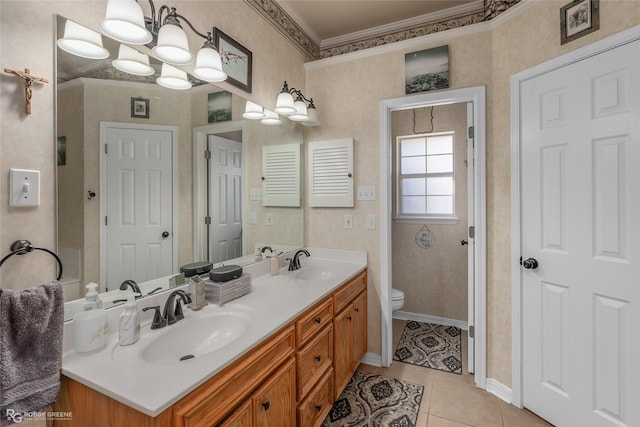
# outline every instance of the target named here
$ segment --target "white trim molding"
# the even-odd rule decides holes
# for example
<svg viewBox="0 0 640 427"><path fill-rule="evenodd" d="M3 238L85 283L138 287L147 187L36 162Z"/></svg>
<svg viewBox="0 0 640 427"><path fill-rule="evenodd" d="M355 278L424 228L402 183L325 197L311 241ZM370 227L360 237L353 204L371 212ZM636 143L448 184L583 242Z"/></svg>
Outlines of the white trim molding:
<svg viewBox="0 0 640 427"><path fill-rule="evenodd" d="M407 320L424 323L428 323L447 326L452 326L457 327L463 330L468 330L468 325L467 321L446 318L422 314L418 313L408 312L400 310L392 313L392 319Z"/></svg>
<svg viewBox="0 0 640 427"><path fill-rule="evenodd" d="M502 400L508 403L512 403L512 390L508 387L502 384L496 380L492 378L487 378L486 383L486 391L496 396Z"/></svg>
<svg viewBox="0 0 640 427"><path fill-rule="evenodd" d="M511 240L512 322L512 403L518 407L523 407L523 386L522 345L523 340L522 327L522 276L519 261L521 254L521 234L522 230L521 213L521 137L521 87L526 81L541 75L572 64L633 41L640 39L640 25L639 25L600 40L557 57L511 76L511 99L510 103L511 115Z"/></svg>
<svg viewBox="0 0 640 427"><path fill-rule="evenodd" d="M382 359L380 355L375 353L367 352L361 363L366 364L371 366L380 367L382 366Z"/></svg>

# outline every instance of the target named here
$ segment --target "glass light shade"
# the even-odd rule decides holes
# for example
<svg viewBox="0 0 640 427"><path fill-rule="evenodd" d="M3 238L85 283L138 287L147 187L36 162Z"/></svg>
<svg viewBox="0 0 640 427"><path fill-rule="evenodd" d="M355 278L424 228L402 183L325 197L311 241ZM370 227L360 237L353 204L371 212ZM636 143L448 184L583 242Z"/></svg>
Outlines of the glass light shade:
<svg viewBox="0 0 640 427"><path fill-rule="evenodd" d="M151 49L155 57L162 61L170 64L181 65L190 64L193 60L193 56L189 51L187 35L180 26L173 24L165 24L160 27L158 34L158 41L156 46Z"/></svg>
<svg viewBox="0 0 640 427"><path fill-rule="evenodd" d="M112 61L114 67L124 72L135 75L144 76L152 75L155 71L149 64L149 59L148 55L142 53L126 45L121 44L119 48L118 58Z"/></svg>
<svg viewBox="0 0 640 427"><path fill-rule="evenodd" d="M296 112L296 109L294 105L294 101L292 95L287 92L281 92L277 98L275 112L280 113L278 114L288 115Z"/></svg>
<svg viewBox="0 0 640 427"><path fill-rule="evenodd" d="M278 114L270 110L266 109L264 111L264 117L261 121L262 124L267 125L278 125L282 123L281 119L280 119Z"/></svg>
<svg viewBox="0 0 640 427"><path fill-rule="evenodd" d="M289 115L288 118L293 121L304 121L308 120L307 109L307 107L304 101L300 100L296 100L294 103L295 109L296 109L295 113Z"/></svg>
<svg viewBox="0 0 640 427"><path fill-rule="evenodd" d="M103 33L120 42L134 44L144 44L149 43L152 39L151 33L146 29L142 10L139 4L134 0L108 0L105 19L100 26Z"/></svg>
<svg viewBox="0 0 640 427"><path fill-rule="evenodd" d="M250 101L246 101L245 110L243 117L247 119L253 120L257 120L261 119L265 117L265 115L263 111L263 107Z"/></svg>
<svg viewBox="0 0 640 427"><path fill-rule="evenodd" d="M209 82L220 82L226 80L227 74L222 69L222 65L220 55L215 49L208 47L202 47L197 55L196 64L193 73L194 76L202 80Z"/></svg>
<svg viewBox="0 0 640 427"><path fill-rule="evenodd" d="M304 125L305 126L319 126L320 122L318 116L317 109L314 107L310 107L307 109L307 113L308 119L300 123Z"/></svg>
<svg viewBox="0 0 640 427"><path fill-rule="evenodd" d="M187 79L187 75L185 71L180 70L168 64L162 64L161 76L156 79L156 81L159 85L170 89L185 90L191 88L192 86L191 82Z"/></svg>
<svg viewBox="0 0 640 427"><path fill-rule="evenodd" d="M80 57L91 59L103 59L109 56L108 50L103 47L101 35L98 33L72 21L68 20L65 23L64 37L57 41L58 47L67 52Z"/></svg>

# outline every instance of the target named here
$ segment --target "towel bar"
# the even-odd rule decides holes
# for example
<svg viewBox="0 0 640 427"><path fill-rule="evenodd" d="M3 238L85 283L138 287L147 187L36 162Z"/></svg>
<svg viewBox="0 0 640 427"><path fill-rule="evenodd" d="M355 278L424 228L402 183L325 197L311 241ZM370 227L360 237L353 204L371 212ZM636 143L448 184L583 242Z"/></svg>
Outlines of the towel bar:
<svg viewBox="0 0 640 427"><path fill-rule="evenodd" d="M16 240L11 244L10 248L11 252L0 260L0 268L5 261L14 255L23 255L27 253L32 252L35 250L40 250L48 253L54 257L58 263L59 271L57 276L57 280L61 279L63 270L63 266L60 258L55 253L50 250L44 248L34 247L29 240Z"/></svg>

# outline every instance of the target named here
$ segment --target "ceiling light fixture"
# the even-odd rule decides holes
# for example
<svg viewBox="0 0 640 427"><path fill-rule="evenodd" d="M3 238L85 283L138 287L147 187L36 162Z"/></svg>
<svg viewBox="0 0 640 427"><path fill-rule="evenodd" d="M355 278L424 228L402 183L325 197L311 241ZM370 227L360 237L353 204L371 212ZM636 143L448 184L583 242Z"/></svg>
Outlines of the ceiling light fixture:
<svg viewBox="0 0 640 427"><path fill-rule="evenodd" d="M80 57L91 59L106 59L109 55L108 50L103 47L101 35L95 31L89 29L70 20L66 20L63 38L59 39L57 42L58 47L67 52Z"/></svg>
<svg viewBox="0 0 640 427"><path fill-rule="evenodd" d="M304 96L301 91L295 88L289 88L287 82L285 81L282 89L277 98L275 112L285 115L291 120L301 122L309 126L316 126L320 124L318 120L317 111L313 102L313 98L309 99ZM293 95L296 95L295 100Z"/></svg>
<svg viewBox="0 0 640 427"><path fill-rule="evenodd" d="M153 0L149 0L151 12L151 17L145 17L139 4L134 0L108 0L106 17L101 26L102 31L114 39L128 43L149 44L152 48L153 55L163 62L175 65L185 65L193 62L193 56L189 50L188 39L186 34L181 25L181 21L186 23L196 35L202 37L205 41L196 58L194 74L197 78L209 82L218 82L223 81L228 77L222 69L222 65L219 53L214 43L211 33L204 34L195 29L187 18L177 13L176 8L163 5L159 8L156 20L156 10ZM145 37L139 34L140 30L145 33Z"/></svg>

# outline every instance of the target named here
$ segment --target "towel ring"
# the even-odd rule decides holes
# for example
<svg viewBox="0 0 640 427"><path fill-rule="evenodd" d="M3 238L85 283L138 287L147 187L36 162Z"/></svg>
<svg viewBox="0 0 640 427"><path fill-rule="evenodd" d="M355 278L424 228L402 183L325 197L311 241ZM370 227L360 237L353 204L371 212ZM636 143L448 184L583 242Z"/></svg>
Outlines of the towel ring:
<svg viewBox="0 0 640 427"><path fill-rule="evenodd" d="M45 248L34 247L29 240L16 240L11 244L10 248L11 252L0 260L0 268L5 261L14 255L23 255L27 253L33 252L35 250L40 250L48 253L53 256L56 260L58 264L58 271L57 280L61 280L63 269L62 260L53 252Z"/></svg>

